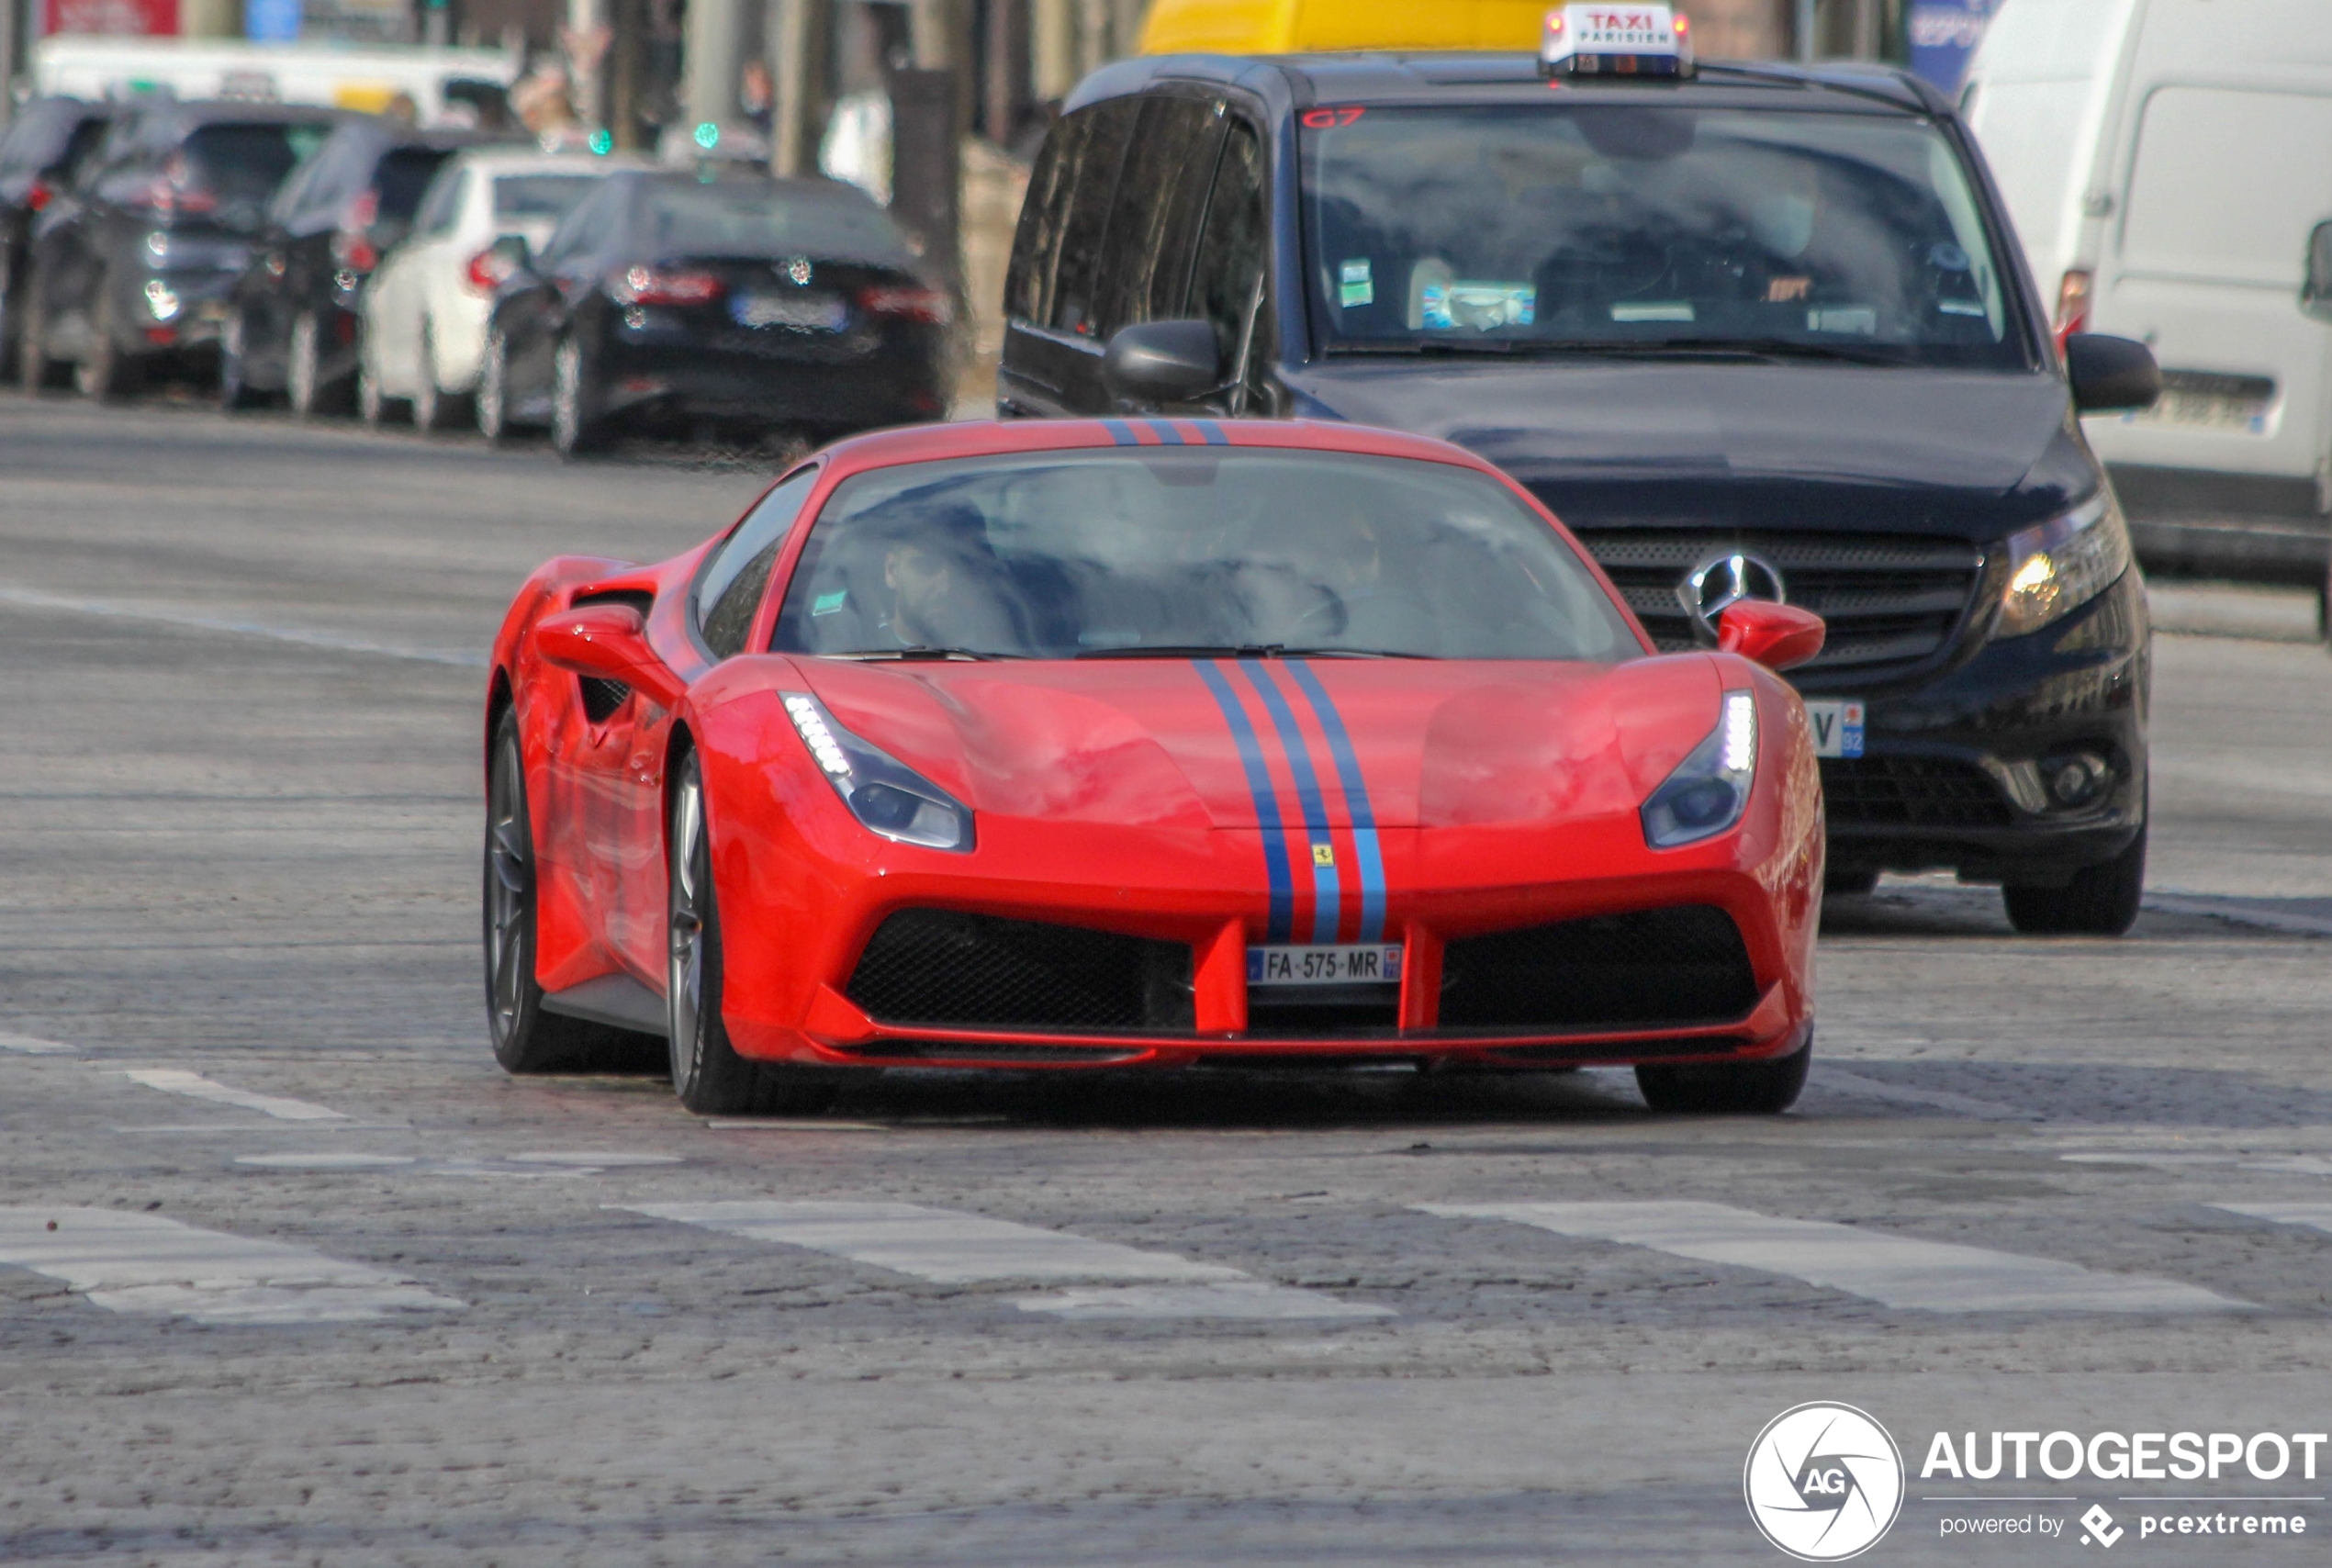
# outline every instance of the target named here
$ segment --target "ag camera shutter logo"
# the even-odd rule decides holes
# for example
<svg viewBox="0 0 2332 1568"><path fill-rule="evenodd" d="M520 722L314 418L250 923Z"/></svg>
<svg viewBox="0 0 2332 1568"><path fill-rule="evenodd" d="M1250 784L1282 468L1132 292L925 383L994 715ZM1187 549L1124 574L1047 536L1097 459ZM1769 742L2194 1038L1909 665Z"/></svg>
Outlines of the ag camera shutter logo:
<svg viewBox="0 0 2332 1568"><path fill-rule="evenodd" d="M1883 1539L1896 1520L1903 1500L1905 1470L1899 1449L1884 1428L1867 1413L1849 1406L1817 1401L1791 1408L1771 1421L1753 1442L1744 1470L1744 1496L1753 1522L1770 1543L1792 1558L1810 1562L1840 1562L1858 1555Z"/></svg>

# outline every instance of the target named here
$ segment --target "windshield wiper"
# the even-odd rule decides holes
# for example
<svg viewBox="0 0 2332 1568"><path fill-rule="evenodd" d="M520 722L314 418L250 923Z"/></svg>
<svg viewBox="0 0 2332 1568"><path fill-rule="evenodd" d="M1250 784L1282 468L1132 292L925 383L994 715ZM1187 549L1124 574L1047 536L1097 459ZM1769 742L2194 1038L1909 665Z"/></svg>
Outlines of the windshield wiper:
<svg viewBox="0 0 2332 1568"><path fill-rule="evenodd" d="M1728 354L1770 358L1791 358L1882 365L1902 365L1911 363L1903 353L1880 349L1765 337L1732 338L1710 336L1668 338L1637 342L1575 345L1585 351L1655 355L1664 353L1692 354Z"/></svg>
<svg viewBox="0 0 2332 1568"><path fill-rule="evenodd" d="M1411 652L1337 646L1306 646L1277 644L1235 645L1178 644L1134 644L1119 647L1099 647L1082 650L1074 656L1079 659L1115 658L1271 659L1314 657L1391 658L1429 658L1433 655Z"/></svg>
<svg viewBox="0 0 2332 1568"><path fill-rule="evenodd" d="M1412 340L1368 340L1329 344L1327 351L1330 355L1404 354L1416 356L1476 354L1513 357L1576 355L1621 358L1694 357L1801 359L1881 365L1902 365L1911 363L1905 355L1887 351L1775 338L1728 338L1709 336L1632 340L1568 340L1463 338Z"/></svg>
<svg viewBox="0 0 2332 1568"><path fill-rule="evenodd" d="M898 648L858 650L829 654L823 656L869 661L923 662L927 661L983 661L994 659L1026 657L1022 655L917 644Z"/></svg>

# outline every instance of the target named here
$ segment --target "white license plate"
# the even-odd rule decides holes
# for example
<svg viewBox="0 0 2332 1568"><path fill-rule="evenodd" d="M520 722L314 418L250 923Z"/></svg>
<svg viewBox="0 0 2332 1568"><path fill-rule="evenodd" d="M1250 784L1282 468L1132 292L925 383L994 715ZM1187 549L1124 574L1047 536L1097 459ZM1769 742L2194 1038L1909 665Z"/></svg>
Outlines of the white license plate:
<svg viewBox="0 0 2332 1568"><path fill-rule="evenodd" d="M2134 421L2237 431L2257 433L2263 431L2269 403L2257 398L2172 388L2165 388L2152 408L2131 415Z"/></svg>
<svg viewBox="0 0 2332 1568"><path fill-rule="evenodd" d="M773 326L837 332L847 325L847 307L840 297L824 294L780 293L742 293L732 297L732 315L737 324L753 329Z"/></svg>
<svg viewBox="0 0 2332 1568"><path fill-rule="evenodd" d="M1817 757L1858 757L1865 754L1865 703L1859 700L1805 700L1804 705L1815 741Z"/></svg>
<svg viewBox="0 0 2332 1568"><path fill-rule="evenodd" d="M1250 946L1247 952L1248 984L1251 987L1396 983L1400 980L1403 949L1400 944Z"/></svg>

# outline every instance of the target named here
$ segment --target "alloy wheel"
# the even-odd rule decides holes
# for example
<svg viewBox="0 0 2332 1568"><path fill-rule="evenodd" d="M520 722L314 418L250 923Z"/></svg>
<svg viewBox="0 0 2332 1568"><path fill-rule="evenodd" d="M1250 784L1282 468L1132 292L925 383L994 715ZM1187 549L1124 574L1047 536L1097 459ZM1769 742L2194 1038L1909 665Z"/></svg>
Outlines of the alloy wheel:
<svg viewBox="0 0 2332 1568"><path fill-rule="evenodd" d="M702 786L698 770L687 766L677 784L673 807L667 982L667 1019L674 1084L685 1093L695 1074L702 1024L709 856L705 838Z"/></svg>
<svg viewBox="0 0 2332 1568"><path fill-rule="evenodd" d="M513 734L499 752L489 794L486 879L487 968L492 1025L497 1041L508 1040L519 1029L525 1002L525 983L531 961L530 931L533 882L531 833L521 791L521 764Z"/></svg>
<svg viewBox="0 0 2332 1568"><path fill-rule="evenodd" d="M320 352L317 323L312 314L302 314L295 320L290 334L286 372L287 399L294 414L303 419L314 416L319 411L318 401L320 367L318 362Z"/></svg>

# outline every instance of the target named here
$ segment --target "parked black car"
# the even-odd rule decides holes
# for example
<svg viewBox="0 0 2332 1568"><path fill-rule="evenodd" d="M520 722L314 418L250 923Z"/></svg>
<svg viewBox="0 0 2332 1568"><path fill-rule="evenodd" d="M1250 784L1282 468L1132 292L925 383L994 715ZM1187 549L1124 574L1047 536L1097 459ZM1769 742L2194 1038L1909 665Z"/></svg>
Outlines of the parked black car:
<svg viewBox="0 0 2332 1568"><path fill-rule="evenodd" d="M1664 649L1713 644L1718 612L1740 596L1788 600L1825 616L1830 638L1820 658L1794 672L1824 757L1832 889L1867 891L1881 869L1943 868L2001 884L2020 930L2121 932L2136 917L2145 862L2149 622L2121 511L2075 414L2151 403L2159 375L2142 344L2077 336L2061 360L1980 155L1949 102L1911 75L1868 67L1703 66L1697 78L1545 81L1529 55L1261 60L1187 56L1126 62L1101 70L1073 93L1036 162L1009 270L999 408L1007 414L1238 413L1349 420L1447 438L1488 456L1541 496L1599 559Z"/></svg>
<svg viewBox="0 0 2332 1568"><path fill-rule="evenodd" d="M28 389L49 385L66 365L85 395L106 398L132 391L155 363L206 355L215 349L228 293L245 265L272 195L293 168L348 117L330 109L235 102L181 102L165 98L139 103L113 119L94 154L49 204L34 226L18 352L19 373Z"/></svg>
<svg viewBox="0 0 2332 1568"><path fill-rule="evenodd" d="M17 109L0 145L0 365L15 364L16 337L27 252L33 223L67 181L67 172L96 146L112 114L112 106L66 97L34 99Z"/></svg>
<svg viewBox="0 0 2332 1568"><path fill-rule="evenodd" d="M389 119L367 118L343 123L276 191L246 266L230 296L220 336L219 386L222 403L232 409L280 390L298 415L346 410L356 403L360 292L381 256L407 234L425 187L453 151L493 139L472 130L420 130Z"/></svg>
<svg viewBox="0 0 2332 1568"><path fill-rule="evenodd" d="M620 429L687 431L709 426L744 433L791 429L817 437L936 417L944 412L949 296L928 286L890 217L855 187L820 180L774 181L757 173L615 173L566 218L537 257L527 257L497 295L477 398L479 428L494 439L518 424L549 424L555 446L571 455Z"/></svg>

